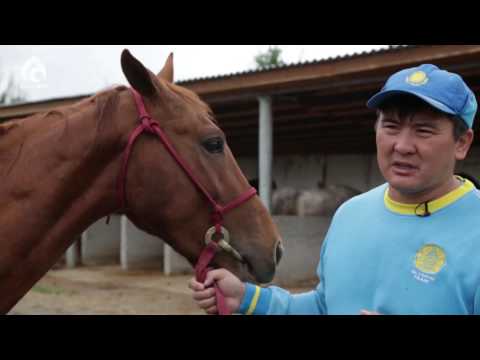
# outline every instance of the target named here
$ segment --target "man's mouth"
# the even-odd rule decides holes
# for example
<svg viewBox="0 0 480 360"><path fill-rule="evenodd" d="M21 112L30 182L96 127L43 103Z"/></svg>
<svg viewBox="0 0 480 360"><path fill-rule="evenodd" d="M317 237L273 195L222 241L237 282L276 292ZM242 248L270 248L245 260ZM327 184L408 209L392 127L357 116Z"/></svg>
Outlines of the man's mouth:
<svg viewBox="0 0 480 360"><path fill-rule="evenodd" d="M406 175L410 175L414 172L418 170L418 167L410 163L406 162L397 161L392 163L392 170L395 174L404 176Z"/></svg>

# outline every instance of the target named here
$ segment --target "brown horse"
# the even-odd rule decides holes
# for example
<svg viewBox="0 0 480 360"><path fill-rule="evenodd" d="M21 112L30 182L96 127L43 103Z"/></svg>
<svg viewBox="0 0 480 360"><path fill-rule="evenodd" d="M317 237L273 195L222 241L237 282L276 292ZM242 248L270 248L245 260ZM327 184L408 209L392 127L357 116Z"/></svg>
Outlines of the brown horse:
<svg viewBox="0 0 480 360"><path fill-rule="evenodd" d="M129 136L139 122L137 110L132 93L128 88L121 86L97 94L73 105L22 119L11 121L0 126L0 312L7 313L22 297L56 262L79 234L95 221L118 210L120 205L116 186ZM171 54L162 70L157 76L146 68L125 49L121 58L122 69L129 83L142 97L148 112L157 120L175 148L214 200L220 204L226 204L248 190L250 185L239 168L226 142L224 134L217 125L208 106L194 93L173 83L173 58ZM204 247L204 234L211 225L211 206L157 138L150 133L139 136L132 149L125 178L125 197L128 207L124 212L136 226L163 239L194 265ZM231 233L231 244L243 258L242 262L226 252L218 252L214 259L214 266L227 268L243 279L265 283L272 279L281 254L280 235L269 214L258 198L254 196L225 215L223 224Z"/></svg>

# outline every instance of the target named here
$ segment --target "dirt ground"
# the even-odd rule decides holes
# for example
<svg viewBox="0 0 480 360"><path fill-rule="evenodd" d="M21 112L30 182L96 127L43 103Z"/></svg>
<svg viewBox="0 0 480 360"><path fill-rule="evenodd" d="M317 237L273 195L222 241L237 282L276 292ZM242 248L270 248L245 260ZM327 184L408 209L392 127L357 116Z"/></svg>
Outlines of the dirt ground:
<svg viewBox="0 0 480 360"><path fill-rule="evenodd" d="M124 271L118 266L90 266L73 269L62 268L49 271L16 305L8 315L49 315L64 314L95 315L106 314L117 315L121 314L162 315L176 314L189 315L203 315L202 311L198 309L191 298L191 292L188 286L188 282L192 275L166 276L159 270ZM303 283L298 287L288 289L294 292L304 291L312 288Z"/></svg>

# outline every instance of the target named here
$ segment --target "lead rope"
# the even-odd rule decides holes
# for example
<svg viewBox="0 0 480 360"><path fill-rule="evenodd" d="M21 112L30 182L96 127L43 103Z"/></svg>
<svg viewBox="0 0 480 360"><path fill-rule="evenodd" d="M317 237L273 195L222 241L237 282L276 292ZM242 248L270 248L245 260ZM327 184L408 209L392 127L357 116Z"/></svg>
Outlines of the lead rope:
<svg viewBox="0 0 480 360"><path fill-rule="evenodd" d="M213 240L205 247L200 256L195 266L195 270L196 280L199 282L204 283L208 272L212 270L212 268L207 266L212 260L219 247ZM215 281L213 285L215 292L217 311L218 315L232 315L226 304L225 296Z"/></svg>

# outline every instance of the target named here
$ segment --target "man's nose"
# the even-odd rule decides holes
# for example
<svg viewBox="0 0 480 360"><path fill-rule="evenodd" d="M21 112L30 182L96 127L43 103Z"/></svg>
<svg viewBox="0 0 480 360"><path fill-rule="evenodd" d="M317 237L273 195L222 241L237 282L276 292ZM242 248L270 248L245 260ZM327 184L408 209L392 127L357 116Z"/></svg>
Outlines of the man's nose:
<svg viewBox="0 0 480 360"><path fill-rule="evenodd" d="M399 153L403 155L411 154L415 152L416 151L415 140L412 133L411 133L410 129L406 128L403 128L398 134L395 140L394 146L394 150Z"/></svg>

